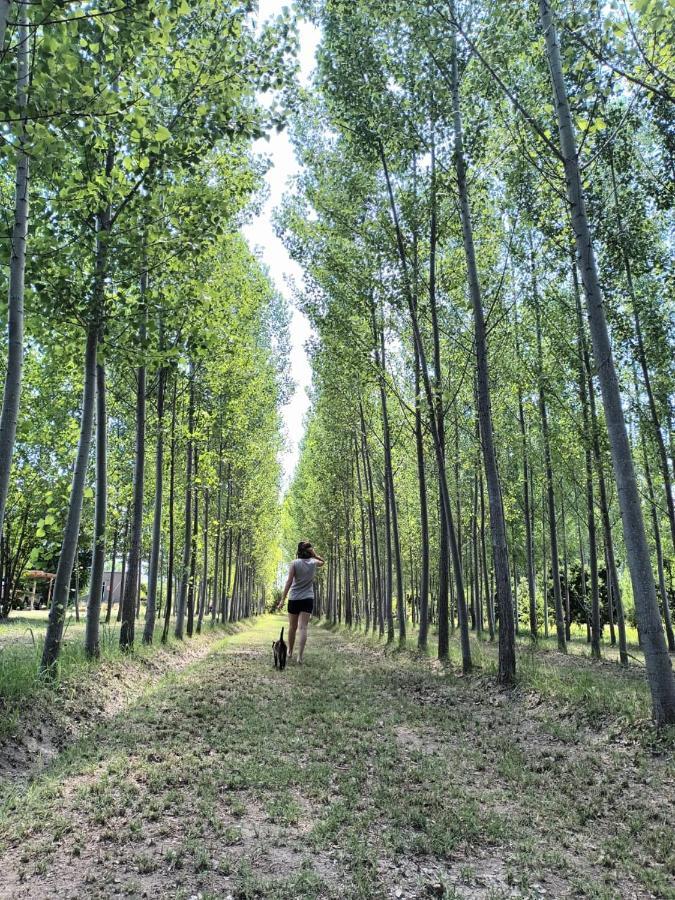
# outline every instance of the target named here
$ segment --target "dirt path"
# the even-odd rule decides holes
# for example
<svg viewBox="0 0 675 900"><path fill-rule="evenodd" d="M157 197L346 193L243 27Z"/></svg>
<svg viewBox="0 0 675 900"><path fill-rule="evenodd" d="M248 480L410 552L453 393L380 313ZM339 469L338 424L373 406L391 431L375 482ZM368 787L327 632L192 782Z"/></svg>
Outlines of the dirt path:
<svg viewBox="0 0 675 900"><path fill-rule="evenodd" d="M251 630L229 638L179 673L166 676L148 693L64 752L29 786L6 786L0 817L0 897L17 898L149 897L158 898L479 898L588 896L598 898L675 897L673 824L675 820L675 778L672 756L623 737L619 724L600 733L527 695L499 693L486 678L461 679L403 654L384 654L314 626L306 666L277 673L271 668L271 643L281 620L265 617Z"/></svg>

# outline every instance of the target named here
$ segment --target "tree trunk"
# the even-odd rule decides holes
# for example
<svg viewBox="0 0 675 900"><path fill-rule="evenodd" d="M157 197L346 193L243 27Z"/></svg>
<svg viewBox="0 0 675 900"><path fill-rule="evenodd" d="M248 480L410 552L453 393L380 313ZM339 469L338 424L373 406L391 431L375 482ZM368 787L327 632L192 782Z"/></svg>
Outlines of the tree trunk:
<svg viewBox="0 0 675 900"><path fill-rule="evenodd" d="M457 538L455 533L445 468L444 455L435 415L430 414L430 422L436 458L442 505L445 511L445 518L455 574L462 655L463 672L468 673L472 668L466 603ZM407 260L396 204L383 146L380 142L379 151L385 177L395 231L398 252L403 275L405 293L419 359L425 393L429 410L434 408L433 394L425 352L412 293L409 282ZM439 628L439 658L447 659L447 649L444 654L440 639L441 633Z"/></svg>
<svg viewBox="0 0 675 900"><path fill-rule="evenodd" d="M195 391L195 378L194 363L190 362L189 374L190 388L188 406L188 436L186 456L186 483L185 506L184 540L180 587L177 602L175 632L175 637L182 640L184 635L184 626L192 545L192 483L193 475L192 471Z"/></svg>
<svg viewBox="0 0 675 900"><path fill-rule="evenodd" d="M9 268L7 363L0 420L0 533L2 533L18 420L23 368L24 299L25 264L29 208L29 158L25 150L26 138L26 121L23 117L17 128L18 143L16 160L14 220L12 229ZM29 35L25 4L20 4L17 55L17 104L22 113L26 109L29 80ZM4 34L9 6L8 0L0 0L0 51L4 45Z"/></svg>
<svg viewBox="0 0 675 900"><path fill-rule="evenodd" d="M384 382L381 386L383 405L383 420L386 424L384 429L385 435L385 476L388 480L391 518L391 532L396 579L397 614L400 644L406 641L406 629L403 573L398 518L391 451L391 440ZM384 342L384 330L382 329L380 335L380 345L383 375L386 375L385 347ZM391 631L391 639L393 639L393 621Z"/></svg>
<svg viewBox="0 0 675 900"><path fill-rule="evenodd" d="M592 454L592 440L586 384L586 374L584 362L584 347L583 324L580 298L577 291L576 302L579 366L579 393L582 410L583 437L586 483L587 521L591 582L591 655L598 660L601 654L600 643L600 612L595 515Z"/></svg>
<svg viewBox="0 0 675 900"><path fill-rule="evenodd" d="M116 568L119 533L119 521L116 525L113 541L111 571L107 594L107 604L105 620L106 625L110 623L112 608L112 603L114 587L114 579Z"/></svg>
<svg viewBox="0 0 675 900"><path fill-rule="evenodd" d="M526 428L521 384L519 380L518 387L518 413L521 436L522 457L523 465L523 494L526 548L526 563L528 590L529 608L530 635L533 641L537 640L538 635L536 601L536 595L532 517L529 485L530 479ZM516 350L519 356L518 343L516 339Z"/></svg>
<svg viewBox="0 0 675 900"><path fill-rule="evenodd" d="M474 472L472 492L472 506L470 527L471 531L471 552L470 556L472 569L472 625L478 638L482 638L483 627L481 611L481 593L479 559L478 538L478 466L480 462L480 451L478 450L474 464Z"/></svg>
<svg viewBox="0 0 675 900"><path fill-rule="evenodd" d="M125 509L125 521L122 545L122 556L120 578L120 587L118 593L118 609L116 618L116 622L120 622L122 613L122 601L126 579L127 552L128 544L127 545L129 530L129 508Z"/></svg>
<svg viewBox="0 0 675 900"><path fill-rule="evenodd" d="M100 654L99 634L100 628L100 615L106 551L107 497L107 422L105 366L102 361L96 364L96 491L94 522L94 543L92 553L92 561L85 633L85 653L90 658L98 658Z"/></svg>
<svg viewBox="0 0 675 900"><path fill-rule="evenodd" d="M443 402L443 386L436 286L436 255L438 230L437 223L437 208L435 130L432 122L430 173L430 217L429 240L429 301L432 330L434 371L433 385L433 406L429 410L429 416L435 416L444 471L445 469L445 412ZM439 494L439 543L437 604L438 608L438 657L445 660L449 654L449 625L453 620L448 608L449 574L450 563L449 556L448 529L443 502ZM417 354L417 367L419 375L420 364L419 354ZM415 395L419 397L419 383Z"/></svg>
<svg viewBox="0 0 675 900"><path fill-rule="evenodd" d="M11 0L0 0L0 62L4 57L4 45L8 18L11 6Z"/></svg>
<svg viewBox="0 0 675 900"><path fill-rule="evenodd" d="M355 432L354 437L354 447L358 489L359 495L360 522L361 530L361 547L363 564L362 575L365 620L364 624L366 635L370 627L370 597L371 591L369 587L368 566L368 560L365 519L364 510L365 500L363 484L365 479L365 473L362 479L361 472L359 441L357 434Z"/></svg>
<svg viewBox="0 0 675 900"><path fill-rule="evenodd" d="M226 526L226 532L223 545L223 568L221 610L221 621L223 624L227 621L228 605L228 595L230 584L231 563L232 551L232 530L229 523L232 494L231 465L232 464L228 463L227 476L227 493L225 517L224 525Z"/></svg>
<svg viewBox="0 0 675 900"><path fill-rule="evenodd" d="M595 391L589 353L585 333L582 332L582 346L588 389L589 406L591 417L591 430L594 462L598 480L600 509L603 529L603 537L607 561L608 589L608 607L612 647L616 642L614 632L613 608L616 604L619 628L619 648L621 665L628 665L628 659L624 612L619 585L609 511L603 461L600 447L599 428L595 399ZM575 295L580 303L577 269L575 264L572 270Z"/></svg>
<svg viewBox="0 0 675 900"><path fill-rule="evenodd" d="M176 439L175 435L177 406L177 376L174 376L173 384L170 451L169 482L168 541L167 588L167 594L164 612L164 622L161 643L166 643L169 634L174 586L175 529L174 517L175 509L175 471Z"/></svg>
<svg viewBox="0 0 675 900"><path fill-rule="evenodd" d="M163 469L164 435L163 431L164 403L166 372L165 368L160 365L157 387L157 433L155 455L155 476L154 485L155 489L151 546L148 579L148 592L143 640L144 644L148 645L152 643L154 634L156 611L156 599L160 556L163 491ZM160 322L160 349L162 344Z"/></svg>
<svg viewBox="0 0 675 900"><path fill-rule="evenodd" d="M201 633L206 604L208 577L208 538L209 534L208 530L209 518L209 491L205 488L204 505L203 530L203 551L201 581L197 627L197 634Z"/></svg>
<svg viewBox="0 0 675 900"><path fill-rule="evenodd" d="M362 450L364 473L368 490L369 502L369 517L372 548L371 558L372 572L372 581L376 607L373 611L373 631L376 625L376 619L379 626L380 635L384 634L384 621L382 597L382 584L380 576L380 561L379 542L375 512L374 487L366 434L365 420L361 401L359 401L360 420L361 424Z"/></svg>
<svg viewBox="0 0 675 900"><path fill-rule="evenodd" d="M218 612L219 585L220 571L221 538L222 530L222 456L223 450L222 431L219 442L218 471L217 519L216 541L214 555L214 571L211 598L211 624L213 627L216 623Z"/></svg>
<svg viewBox="0 0 675 900"><path fill-rule="evenodd" d="M393 604L393 572L396 535L393 524L396 517L395 499L393 493L393 484L390 435L387 402L385 386L386 368L384 353L384 327L377 328L374 305L371 306L373 337L375 348L375 363L380 373L379 386L383 435L385 507L385 538L387 554L386 558L384 603L388 643L394 641Z"/></svg>
<svg viewBox="0 0 675 900"><path fill-rule="evenodd" d="M351 629L353 616L352 614L351 571L350 572L351 558L351 525L350 523L348 499L345 493L344 499L345 515L345 548L344 571L345 597L345 624Z"/></svg>
<svg viewBox="0 0 675 900"><path fill-rule="evenodd" d="M486 544L486 527L484 485L482 471L479 474L480 500L480 531L481 561L484 580L484 593L486 604L486 608L488 619L488 628L490 641L494 641L495 637L495 627L494 608L492 602L492 594L489 583L489 574Z"/></svg>
<svg viewBox="0 0 675 900"><path fill-rule="evenodd" d="M516 667L513 604L510 579L509 559L501 491L495 450L491 407L488 365L487 333L476 262L466 177L466 165L464 157L462 123L459 96L459 80L455 28L451 32L452 63L451 68L451 80L455 142L454 159L458 186L463 239L467 268L469 292L473 309L477 372L478 414L480 423L480 432L488 494L499 619L499 683L510 684L515 680ZM451 4L451 16L455 19L454 0Z"/></svg>
<svg viewBox="0 0 675 900"><path fill-rule="evenodd" d="M192 541L187 598L187 615L186 632L188 637L192 637L194 629L195 595L196 583L197 558L199 523L199 494L197 485L199 456L197 448L194 449L194 477L192 482L193 490L193 520Z"/></svg>
<svg viewBox="0 0 675 900"><path fill-rule="evenodd" d="M134 639L136 604L140 593L138 587L140 572L144 491L145 455L146 383L146 366L144 360L137 369L136 414L136 433L133 481L133 499L127 577L124 589L120 635L120 649L129 650L133 647ZM145 298L147 287L147 270L141 275L141 295L143 304L139 329L139 345L140 353L145 354L147 309L145 305Z"/></svg>
<svg viewBox="0 0 675 900"><path fill-rule="evenodd" d="M586 213L585 199L580 176L578 154L564 78L558 40L548 0L539 0L540 15L547 49L565 169L567 193L587 305L594 354L600 382L619 499L639 630L642 639L647 673L652 699L653 717L658 726L675 722L675 682L660 617L639 495L604 309L591 232Z"/></svg>
<svg viewBox="0 0 675 900"><path fill-rule="evenodd" d="M668 458L647 361L639 310L638 300L633 280L631 263L627 248L628 244L617 189L613 157L610 146L610 167L616 215L619 228L619 240L629 294L631 299L636 336L637 340L638 358L643 377L658 455L658 460L665 491L666 507L673 549L675 550L675 502Z"/></svg>
<svg viewBox="0 0 675 900"><path fill-rule="evenodd" d="M563 575L565 588L564 593L565 622L566 628L566 640L570 642L571 636L571 610L570 601L569 578L568 551L566 522L564 485L561 478L560 485L561 511L562 539L563 547Z"/></svg>
<svg viewBox="0 0 675 900"><path fill-rule="evenodd" d="M96 235L94 292L95 308L100 317L98 337L99 354L101 358L97 360L96 383L96 491L94 533L87 622L85 636L85 652L91 659L99 656L99 624L102 587L106 554L107 508L107 404L105 370L105 362L103 358L103 320L105 293L105 282L108 266L108 241L111 223L111 206L107 204L98 211L96 217ZM104 175L107 182L110 178L114 164L115 151L113 143L109 142L105 158Z"/></svg>
<svg viewBox="0 0 675 900"><path fill-rule="evenodd" d="M418 354L415 347L414 359L415 363L415 432L420 510L421 545L419 618L418 647L422 650L426 650L428 641L428 610L430 553L429 548L429 529L426 480L422 424L421 407L419 360Z"/></svg>
<svg viewBox="0 0 675 900"><path fill-rule="evenodd" d="M79 534L82 505L89 457L95 404L96 356L98 333L98 322L91 321L87 329L84 368L84 383L79 441L72 482L67 516L53 591L48 624L40 667L42 674L53 677L61 647L63 628Z"/></svg>
<svg viewBox="0 0 675 900"><path fill-rule="evenodd" d="M641 427L641 438L645 475L648 492L648 498L651 516L656 556L658 581L669 652L675 652L675 637L673 629L669 598L665 583L665 577L661 537L659 523L658 510L648 458L644 432Z"/></svg>
<svg viewBox="0 0 675 900"><path fill-rule="evenodd" d="M534 263L534 253L531 248L531 263L532 289L535 312L538 367L539 405L544 456L546 482L551 563L558 650L563 653L567 652L565 620L560 582L555 497L550 441L542 344L540 300L538 293Z"/></svg>
<svg viewBox="0 0 675 900"><path fill-rule="evenodd" d="M513 526L512 527L512 539L511 544L512 548L513 568L513 576L514 592L513 590L514 602L515 633L518 637L520 633L520 620L519 599L518 595L519 587L519 577L516 553L515 549L517 545L515 538Z"/></svg>
<svg viewBox="0 0 675 900"><path fill-rule="evenodd" d="M544 624L544 636L547 640L549 636L548 590L547 577L548 564L546 538L547 520L547 505L548 501L545 487L542 494L542 519L541 523L542 531L542 574L543 596Z"/></svg>
<svg viewBox="0 0 675 900"><path fill-rule="evenodd" d="M76 548L75 559L75 570L74 574L75 584L75 594L74 598L75 614L75 620L78 624L80 620L79 607L79 586L80 580L79 553L78 548Z"/></svg>

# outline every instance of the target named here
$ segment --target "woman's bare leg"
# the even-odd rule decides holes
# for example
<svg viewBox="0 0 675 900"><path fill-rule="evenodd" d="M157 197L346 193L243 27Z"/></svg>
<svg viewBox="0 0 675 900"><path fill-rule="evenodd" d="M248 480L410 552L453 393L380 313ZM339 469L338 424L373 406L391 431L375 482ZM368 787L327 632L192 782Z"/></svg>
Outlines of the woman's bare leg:
<svg viewBox="0 0 675 900"><path fill-rule="evenodd" d="M298 614L293 614L289 613L288 616L289 621L288 642L288 654L290 658L292 656L294 647L296 632L298 624Z"/></svg>
<svg viewBox="0 0 675 900"><path fill-rule="evenodd" d="M311 615L310 613L304 612L299 613L299 645L298 662L301 663L303 659L303 655L307 638L307 633L308 625Z"/></svg>

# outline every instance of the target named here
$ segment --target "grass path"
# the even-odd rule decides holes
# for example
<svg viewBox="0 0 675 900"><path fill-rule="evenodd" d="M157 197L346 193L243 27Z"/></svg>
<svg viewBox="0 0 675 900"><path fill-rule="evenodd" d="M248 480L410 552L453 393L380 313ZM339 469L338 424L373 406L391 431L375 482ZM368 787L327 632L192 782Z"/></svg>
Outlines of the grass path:
<svg viewBox="0 0 675 900"><path fill-rule="evenodd" d="M496 898L519 897L675 898L675 772L672 755L644 731L627 739L618 720L600 729L590 720L560 712L531 692L502 693L484 675L464 679L405 653L384 653L365 642L312 626L306 666L277 673L271 667L271 642L281 623L280 617L263 617L251 629L229 637L180 672L163 677L150 691L65 751L27 786L6 785L0 813L0 896L12 898L293 898Z"/></svg>

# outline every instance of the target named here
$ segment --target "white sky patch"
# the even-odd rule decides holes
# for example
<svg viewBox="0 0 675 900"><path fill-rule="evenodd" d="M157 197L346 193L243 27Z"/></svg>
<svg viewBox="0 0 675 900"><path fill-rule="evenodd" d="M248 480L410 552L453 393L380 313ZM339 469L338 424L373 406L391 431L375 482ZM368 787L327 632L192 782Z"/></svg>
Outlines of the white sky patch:
<svg viewBox="0 0 675 900"><path fill-rule="evenodd" d="M250 245L267 266L275 286L288 301L291 313L290 332L290 374L295 386L289 401L282 409L287 445L281 459L283 470L283 490L289 486L299 455L299 446L304 430L303 420L308 404L307 389L311 382L311 366L304 346L312 331L309 321L292 302L292 282L300 283L303 271L290 257L274 231L272 216L274 209L279 206L288 188L289 179L300 169L287 133L271 133L268 139L262 139L254 143L254 151L268 157L271 163L266 179L269 189L269 198L258 216L242 229ZM304 86L308 83L315 61L315 55L320 37L319 29L309 23L303 22L299 24L300 44L300 79ZM263 21L279 13L286 4L280 0L259 0L259 19Z"/></svg>

